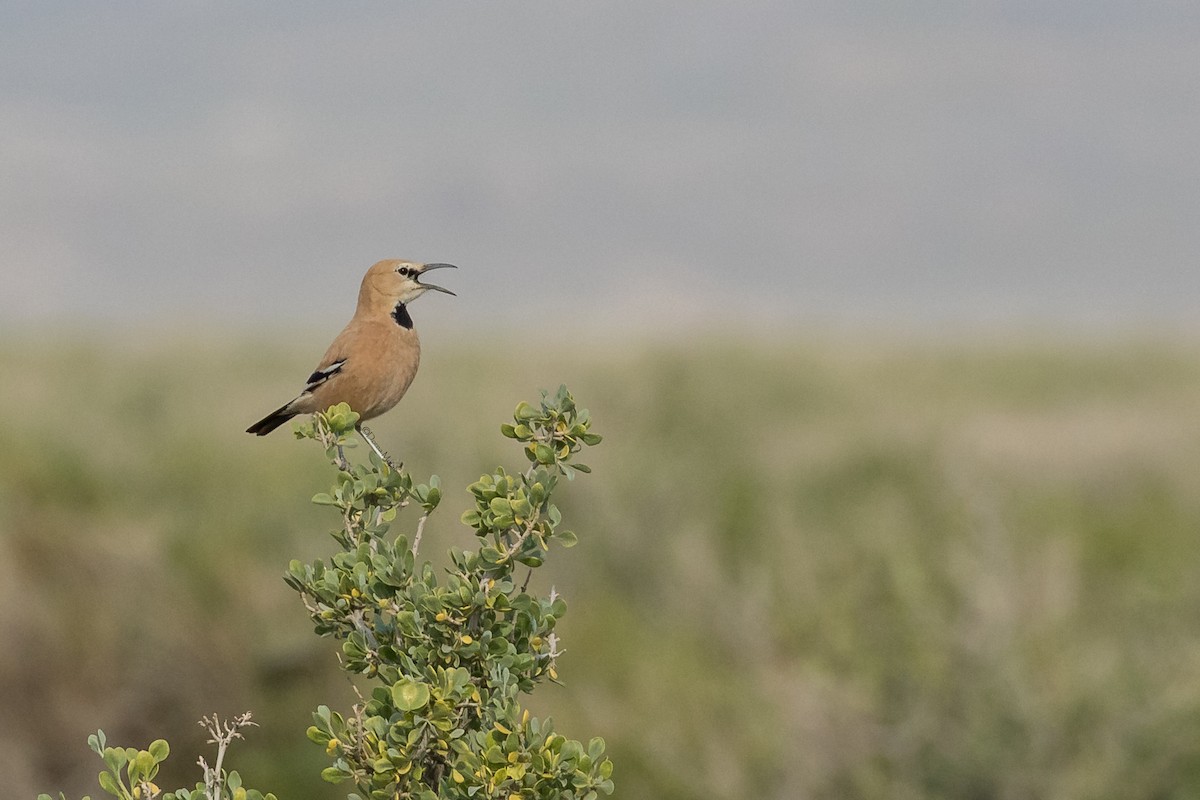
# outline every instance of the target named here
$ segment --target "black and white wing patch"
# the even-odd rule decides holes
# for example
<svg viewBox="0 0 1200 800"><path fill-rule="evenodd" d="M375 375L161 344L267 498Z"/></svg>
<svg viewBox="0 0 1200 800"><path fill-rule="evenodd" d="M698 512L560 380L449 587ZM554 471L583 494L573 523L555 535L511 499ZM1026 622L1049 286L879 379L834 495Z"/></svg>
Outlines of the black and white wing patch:
<svg viewBox="0 0 1200 800"><path fill-rule="evenodd" d="M311 374L304 389L304 392L311 392L337 374L341 371L347 360L348 359L340 359L323 368L318 369Z"/></svg>

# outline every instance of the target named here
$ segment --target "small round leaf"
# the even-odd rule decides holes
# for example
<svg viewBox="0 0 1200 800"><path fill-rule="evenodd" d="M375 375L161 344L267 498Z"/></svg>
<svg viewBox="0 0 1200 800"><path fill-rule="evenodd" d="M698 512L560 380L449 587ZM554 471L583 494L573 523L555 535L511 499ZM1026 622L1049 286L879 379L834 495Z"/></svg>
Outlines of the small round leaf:
<svg viewBox="0 0 1200 800"><path fill-rule="evenodd" d="M430 696L429 687L423 683L404 678L393 685L391 690L393 702L398 709L405 711L414 711L424 707L429 702Z"/></svg>

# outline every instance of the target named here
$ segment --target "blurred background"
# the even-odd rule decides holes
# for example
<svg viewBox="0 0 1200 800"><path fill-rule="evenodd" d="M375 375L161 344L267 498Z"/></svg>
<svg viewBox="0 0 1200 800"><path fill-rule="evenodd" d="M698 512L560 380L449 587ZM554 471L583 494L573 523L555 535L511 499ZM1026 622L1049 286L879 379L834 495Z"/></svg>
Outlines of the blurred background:
<svg viewBox="0 0 1200 800"><path fill-rule="evenodd" d="M457 519L470 480L522 457L496 430L517 402L566 381L607 437L560 503L581 545L550 560L539 579L567 597L561 678L529 699L569 736L607 738L620 796L634 798L1168 798L1200 795L1200 334L1200 155L1200 9L1185 1L1051 0L970 3L754 2L290 4L284 9L225 2L14 2L0 7L0 665L0 771L12 796L92 792L99 764L84 742L99 727L121 744L169 738L175 753L162 786L194 780L202 714L253 711L260 726L231 756L249 783L286 797L343 798L318 778L327 757L302 734L317 703L348 709L355 697L282 576L288 560L329 553L328 513L307 503L333 476L318 451L282 433L256 440L241 430L292 396L352 309L362 272L385 256L460 264L443 282L459 293L414 304L425 360L408 398L373 428L416 475L440 474L448 497L424 534L427 557L472 541Z"/></svg>

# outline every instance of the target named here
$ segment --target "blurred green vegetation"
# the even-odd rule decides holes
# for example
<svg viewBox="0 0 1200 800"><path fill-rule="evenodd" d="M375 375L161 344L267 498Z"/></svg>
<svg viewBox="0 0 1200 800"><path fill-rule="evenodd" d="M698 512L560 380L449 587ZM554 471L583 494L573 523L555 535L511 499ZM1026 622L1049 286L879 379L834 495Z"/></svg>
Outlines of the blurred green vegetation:
<svg viewBox="0 0 1200 800"><path fill-rule="evenodd" d="M546 686L530 703L568 735L604 735L616 765L617 795L634 798L1168 798L1200 795L1200 345L1155 341L931 342L888 340L727 341L719 336L656 346L562 347L532 360L502 334L456 344L428 341L421 373L401 407L372 425L381 443L418 477L439 473L448 497L425 531L423 552L438 561L450 544L469 545L471 533L457 522L469 483L497 464L520 465L520 453L496 432L516 402L566 381L606 438L588 459L595 474L565 487L559 504L581 543L538 570L567 598L560 687ZM260 725L230 758L248 780L283 797L344 797L317 777L327 759L303 734L317 703L348 709L354 694L282 577L288 561L330 552L331 514L307 501L333 477L323 459L284 430L260 440L241 430L293 394L323 343L258 337L6 338L0 346L0 769L13 798L44 791L93 792L97 766L85 738L101 726L113 741L143 745L162 735L173 745L160 785L184 785L204 747L196 719L251 709Z"/></svg>

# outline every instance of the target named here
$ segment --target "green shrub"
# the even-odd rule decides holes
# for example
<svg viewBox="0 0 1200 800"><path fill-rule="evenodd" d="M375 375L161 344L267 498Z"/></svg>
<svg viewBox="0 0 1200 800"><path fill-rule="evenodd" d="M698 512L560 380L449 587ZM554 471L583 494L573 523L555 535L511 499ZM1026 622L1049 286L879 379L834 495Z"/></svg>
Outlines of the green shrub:
<svg viewBox="0 0 1200 800"><path fill-rule="evenodd" d="M532 570L542 565L553 545L573 546L576 534L561 528L561 514L551 500L558 478L591 471L574 459L583 446L598 444L587 410L579 409L564 386L553 397L544 392L539 406L521 403L501 433L522 443L529 467L511 475L501 467L468 487L475 505L461 516L478 538L477 550L451 549L449 574L440 580L430 562L417 560L423 529L443 498L437 477L416 485L409 474L371 453L369 463L353 464L346 458L359 416L343 403L298 426L296 436L321 442L338 472L335 486L312 501L336 509L341 519L333 534L340 551L310 564L293 561L284 580L300 594L319 635L341 640L341 668L376 684L346 715L320 705L306 734L333 758L321 777L332 783L351 783L350 800L469 798L529 798L590 800L613 791L612 766L598 737L585 744L557 734L551 720L532 717L519 700L544 680L557 680L556 660L562 651L554 628L567 607L553 589L545 598L526 591ZM88 741L105 762L100 787L121 800L153 800L161 795L152 780L170 748L160 739L145 750L109 748L101 731ZM274 797L243 788L239 774L222 766L227 745L250 720L247 714L230 723L206 720L219 752L214 768L201 761L205 779L192 790L181 789L160 796L167 800L270 800ZM411 536L389 533L401 510L411 506L421 509Z"/></svg>

